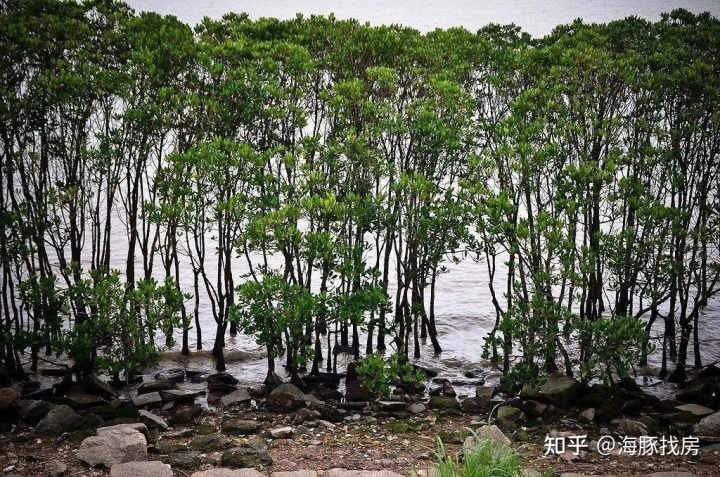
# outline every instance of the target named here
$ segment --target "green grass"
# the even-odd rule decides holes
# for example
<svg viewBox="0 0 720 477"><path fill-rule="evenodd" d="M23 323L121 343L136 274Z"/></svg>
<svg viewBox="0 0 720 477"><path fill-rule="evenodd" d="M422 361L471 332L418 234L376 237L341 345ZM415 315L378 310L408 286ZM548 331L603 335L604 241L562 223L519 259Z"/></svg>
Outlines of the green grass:
<svg viewBox="0 0 720 477"><path fill-rule="evenodd" d="M519 455L509 445L494 439L480 438L476 433L472 433L478 446L474 449L463 448L463 458L448 455L442 440L438 439L437 462L437 477L515 477L521 475L521 467Z"/></svg>

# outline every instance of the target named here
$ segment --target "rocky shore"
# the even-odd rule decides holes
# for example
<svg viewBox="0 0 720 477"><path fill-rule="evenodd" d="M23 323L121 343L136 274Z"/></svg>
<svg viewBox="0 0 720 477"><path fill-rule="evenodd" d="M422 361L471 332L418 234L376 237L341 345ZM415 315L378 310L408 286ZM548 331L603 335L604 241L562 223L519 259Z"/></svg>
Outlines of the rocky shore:
<svg viewBox="0 0 720 477"><path fill-rule="evenodd" d="M459 455L478 433L505 440L519 451L528 475L650 475L663 476L720 475L720 370L712 365L693 376L670 401L648 395L630 378L614 386L585 386L565 376L550 376L536 387L526 386L516 396L501 395L495 387L478 385L473 396L459 397L451 383L437 376L426 390L396 390L392 396L372 397L350 369L344 393L338 393L336 375L305 383L304 390L290 383L272 389L241 387L233 376L224 373L212 374L181 368L168 370L120 392L96 377L88 376L81 384L62 380L48 387L35 380L0 389L0 465L2 476L177 476L372 477L383 470L385 477L432 474L439 438L448 452ZM187 382L195 383L193 389L184 388Z"/></svg>

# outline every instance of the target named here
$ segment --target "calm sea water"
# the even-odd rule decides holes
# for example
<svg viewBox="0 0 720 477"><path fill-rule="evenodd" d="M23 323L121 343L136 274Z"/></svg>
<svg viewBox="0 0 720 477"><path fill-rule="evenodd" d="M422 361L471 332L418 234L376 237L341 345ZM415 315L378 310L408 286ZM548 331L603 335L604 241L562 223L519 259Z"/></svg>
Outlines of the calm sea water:
<svg viewBox="0 0 720 477"><path fill-rule="evenodd" d="M399 0L337 1L320 2L310 0L288 1L284 0L242 1L218 0L169 2L162 0L125 0L137 11L146 10L175 15L182 21L194 25L206 16L217 19L227 12L247 12L251 18L272 17L283 19L293 18L298 12L304 15L333 13L338 19L353 18L375 25L395 23L413 27L425 33L434 29L461 26L473 32L489 23L515 24L534 36L547 35L555 26L581 18L587 23L603 23L630 16L636 16L654 21L659 19L661 13L682 7L696 13L707 11L720 17L720 0L702 0L686 2L666 0L519 0L511 2L501 0L481 1L463 0L403 1ZM440 358L432 357L432 348L426 347L422 364L441 369L446 376L461 379L465 371L482 367L480 356L483 338L494 323L495 314L487 288L485 264L466 260L450 267L450 273L441 276L437 285L436 312L441 343L445 350ZM240 360L228 362L228 370L247 383L257 383L264 378L266 362L256 353L260 350L250 337L239 336L228 340L228 349L250 351L251 355L236 353ZM703 314L703 356L706 363L720 359L720 302L715 299ZM202 302L203 339L206 349L211 348L215 327L208 303ZM115 244L113 260L118 268L123 268L127 244L122 225L118 222L115 229L119 235ZM209 357L200 354L190 366L210 366ZM192 291L192 278L190 272L181 284L186 291ZM656 354L650 364L658 365L660 357ZM243 273L245 266L239 264L237 271ZM662 331L658 327L653 334L658 337Z"/></svg>
<svg viewBox="0 0 720 477"><path fill-rule="evenodd" d="M198 23L206 16L217 19L227 12L247 12L251 18L272 17L283 19L294 18L298 12L308 16L314 14L328 15L332 13L339 19L354 18L374 25L385 24L402 24L425 32L440 28L463 26L473 32L490 23L510 24L514 23L533 36L542 36L550 33L556 25L572 22L575 18L583 18L586 23L604 23L629 16L636 16L654 21L659 19L662 12L668 12L681 7L695 13L708 12L716 16L720 16L720 0L697 0L689 1L667 0L435 0L416 1L396 0L368 0L364 1L334 0L328 1L306 0L206 0L201 2L184 0L170 2L165 0L125 0L136 12L145 10L174 15L184 22L194 25Z"/></svg>

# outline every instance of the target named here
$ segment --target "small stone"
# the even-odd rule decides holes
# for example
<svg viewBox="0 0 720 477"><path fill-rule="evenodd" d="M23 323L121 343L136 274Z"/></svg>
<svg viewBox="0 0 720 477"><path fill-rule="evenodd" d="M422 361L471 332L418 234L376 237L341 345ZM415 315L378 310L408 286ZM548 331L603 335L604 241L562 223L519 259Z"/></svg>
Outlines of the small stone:
<svg viewBox="0 0 720 477"><path fill-rule="evenodd" d="M163 403L162 399L158 391L154 391L138 395L137 397L133 398L133 405L137 407L145 407L149 408L154 407L159 408Z"/></svg>
<svg viewBox="0 0 720 477"><path fill-rule="evenodd" d="M228 407L233 405L249 403L252 399L252 398L246 388L241 388L222 397L220 401L224 407Z"/></svg>
<svg viewBox="0 0 720 477"><path fill-rule="evenodd" d="M145 410L140 410L140 420L150 428L162 429L165 430L169 427L167 423L163 418Z"/></svg>
<svg viewBox="0 0 720 477"><path fill-rule="evenodd" d="M283 427L270 430L271 436L275 439L287 439L292 438L294 432L292 427Z"/></svg>
<svg viewBox="0 0 720 477"><path fill-rule="evenodd" d="M173 477L173 473L169 465L159 461L150 461L148 462L130 462L113 464L110 470L110 477Z"/></svg>
<svg viewBox="0 0 720 477"><path fill-rule="evenodd" d="M257 421L249 420L233 419L222 422L222 430L224 433L233 434L244 435L253 434L259 431L261 426Z"/></svg>
<svg viewBox="0 0 720 477"><path fill-rule="evenodd" d="M414 403L409 406L408 405L408 410L413 414L420 414L427 411L427 406L423 403Z"/></svg>
<svg viewBox="0 0 720 477"><path fill-rule="evenodd" d="M578 416L578 421L582 423L589 423L593 421L595 414L595 410L592 408L588 408L580 413L579 418Z"/></svg>

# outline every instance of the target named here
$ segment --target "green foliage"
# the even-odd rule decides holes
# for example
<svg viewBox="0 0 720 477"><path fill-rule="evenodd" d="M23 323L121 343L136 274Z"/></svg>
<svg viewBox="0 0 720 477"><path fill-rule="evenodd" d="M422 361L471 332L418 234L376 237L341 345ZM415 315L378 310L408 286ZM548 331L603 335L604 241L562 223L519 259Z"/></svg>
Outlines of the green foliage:
<svg viewBox="0 0 720 477"><path fill-rule="evenodd" d="M439 477L515 477L521 475L521 465L519 455L507 444L496 439L479 437L474 431L472 435L477 446L473 449L463 448L463 460L448 454L442 441L438 438L436 455L437 461L437 473Z"/></svg>
<svg viewBox="0 0 720 477"><path fill-rule="evenodd" d="M406 357L398 353L394 353L387 359L382 355L378 353L372 353L362 358L357 367L357 372L367 389L373 393L385 396L389 396L391 391L391 387L396 386L409 387L413 389L420 389L424 388L425 382L425 374L408 362Z"/></svg>

